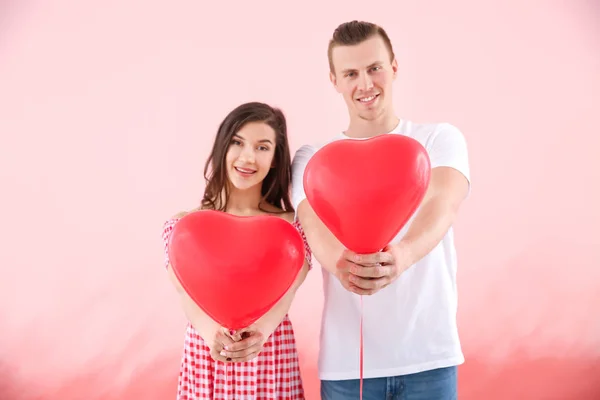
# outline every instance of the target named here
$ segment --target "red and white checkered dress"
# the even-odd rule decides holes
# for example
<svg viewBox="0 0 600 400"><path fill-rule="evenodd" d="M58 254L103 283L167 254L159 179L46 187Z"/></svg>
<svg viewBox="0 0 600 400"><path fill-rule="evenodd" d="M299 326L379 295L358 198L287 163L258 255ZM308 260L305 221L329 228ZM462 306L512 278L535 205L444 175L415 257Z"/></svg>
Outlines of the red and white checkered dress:
<svg viewBox="0 0 600 400"><path fill-rule="evenodd" d="M187 325L183 354L179 376L177 400L211 399L216 400L305 400L293 327L287 314L281 323L265 343L261 352L252 361L241 363L226 363L212 359L209 348L191 324ZM165 251L165 266L169 266L168 242L174 225L179 219L170 219L164 224L163 239ZM307 263L312 268L310 249L300 224L297 220L292 224L300 233L304 241Z"/></svg>

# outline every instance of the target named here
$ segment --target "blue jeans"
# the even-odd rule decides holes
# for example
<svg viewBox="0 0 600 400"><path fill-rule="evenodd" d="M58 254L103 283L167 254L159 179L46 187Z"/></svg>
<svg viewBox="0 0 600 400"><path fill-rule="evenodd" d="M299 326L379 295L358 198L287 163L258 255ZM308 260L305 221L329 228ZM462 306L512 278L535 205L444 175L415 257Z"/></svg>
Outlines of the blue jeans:
<svg viewBox="0 0 600 400"><path fill-rule="evenodd" d="M447 367L413 374L391 377L363 379L363 400L457 400L457 367ZM325 381L321 381L321 400L359 400L360 388L360 380Z"/></svg>

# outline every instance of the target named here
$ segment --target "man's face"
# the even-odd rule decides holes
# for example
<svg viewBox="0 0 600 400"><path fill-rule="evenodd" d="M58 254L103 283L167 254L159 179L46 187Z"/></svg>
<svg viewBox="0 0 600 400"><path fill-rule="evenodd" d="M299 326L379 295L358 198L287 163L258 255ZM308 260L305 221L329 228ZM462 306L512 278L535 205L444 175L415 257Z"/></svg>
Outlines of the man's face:
<svg viewBox="0 0 600 400"><path fill-rule="evenodd" d="M336 46L332 52L332 59L335 72L330 74L330 78L337 91L342 94L347 105L351 117L358 117L365 120L375 120L388 110L392 110L392 85L397 73L397 60L390 61L390 55L382 38L377 35L359 44L352 46Z"/></svg>

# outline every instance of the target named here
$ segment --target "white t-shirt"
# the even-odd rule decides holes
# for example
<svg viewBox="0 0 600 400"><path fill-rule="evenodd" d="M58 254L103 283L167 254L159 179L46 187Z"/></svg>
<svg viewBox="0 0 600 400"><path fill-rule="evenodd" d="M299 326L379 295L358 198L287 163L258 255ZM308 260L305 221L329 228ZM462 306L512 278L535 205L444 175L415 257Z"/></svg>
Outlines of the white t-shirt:
<svg viewBox="0 0 600 400"><path fill-rule="evenodd" d="M364 378L396 376L462 364L464 359L459 339L456 320L457 306L457 289L456 280L457 260L452 227L440 243L426 256L406 271L392 284L371 296L363 296ZM319 360L319 375L322 380L359 379L360 296L346 290L334 276L323 268L324 307L321 326ZM454 168L460 172L471 182L466 141L460 130L449 124L418 124L407 121L401 121L390 134L402 134L418 140L428 151L432 168L444 166ZM293 162L293 203L296 208L306 197L303 187L303 175L307 162L323 144L315 146L304 145L296 152ZM414 219L413 216L392 242L396 242L401 239ZM330 140L351 139L342 133Z"/></svg>

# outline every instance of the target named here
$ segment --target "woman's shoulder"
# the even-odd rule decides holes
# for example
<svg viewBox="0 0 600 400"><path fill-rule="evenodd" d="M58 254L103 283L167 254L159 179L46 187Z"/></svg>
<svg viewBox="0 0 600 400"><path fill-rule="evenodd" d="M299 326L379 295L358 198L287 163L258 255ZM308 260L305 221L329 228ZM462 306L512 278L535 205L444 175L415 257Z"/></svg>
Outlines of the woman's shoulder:
<svg viewBox="0 0 600 400"><path fill-rule="evenodd" d="M181 211L176 213L164 221L163 228L164 231L170 231L179 220L189 214L193 212L201 210L201 206L196 208L188 211Z"/></svg>
<svg viewBox="0 0 600 400"><path fill-rule="evenodd" d="M280 214L281 218L285 219L287 222L292 223L294 222L295 213L293 212L282 212L282 214Z"/></svg>
<svg viewBox="0 0 600 400"><path fill-rule="evenodd" d="M170 219L171 220L177 220L182 218L191 213L201 210L201 207L197 207L197 208L187 211L181 211L173 215Z"/></svg>
<svg viewBox="0 0 600 400"><path fill-rule="evenodd" d="M295 213L293 212L285 211L282 209L278 207L271 204L266 204L264 209L263 210L267 212L267 215L272 215L283 219L290 223L294 222Z"/></svg>

